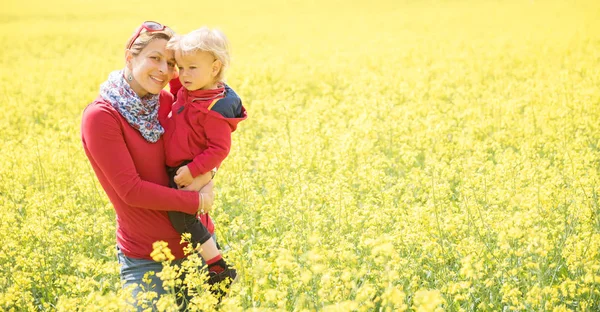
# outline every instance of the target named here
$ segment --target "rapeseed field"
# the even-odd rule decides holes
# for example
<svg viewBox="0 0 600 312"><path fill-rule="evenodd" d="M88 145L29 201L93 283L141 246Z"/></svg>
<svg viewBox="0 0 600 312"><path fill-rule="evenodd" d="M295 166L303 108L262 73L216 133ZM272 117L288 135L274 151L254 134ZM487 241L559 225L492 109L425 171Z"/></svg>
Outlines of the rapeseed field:
<svg viewBox="0 0 600 312"><path fill-rule="evenodd" d="M227 81L241 96L250 116L234 134L232 152L218 173L216 202L213 216L225 257L237 266L241 276L220 311L600 311L600 2L593 0L555 1L524 0L272 1L26 1L4 0L0 12L0 107L0 309L8 311L125 311L115 247L115 213L89 165L81 145L79 127L83 108L97 96L99 87L111 71L123 67L125 41L143 20L156 20L183 34L204 25L223 29L232 43L233 63ZM160 310L173 311L172 297L158 300L148 293L145 299ZM211 310L215 304L201 292L191 309ZM167 267L162 277L176 284L177 272Z"/></svg>

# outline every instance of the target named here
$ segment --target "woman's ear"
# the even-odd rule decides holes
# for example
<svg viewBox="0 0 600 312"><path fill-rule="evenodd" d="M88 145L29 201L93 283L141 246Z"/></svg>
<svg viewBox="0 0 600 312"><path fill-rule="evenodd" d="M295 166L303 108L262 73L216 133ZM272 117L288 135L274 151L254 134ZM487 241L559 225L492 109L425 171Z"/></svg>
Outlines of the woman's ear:
<svg viewBox="0 0 600 312"><path fill-rule="evenodd" d="M126 67L130 70L132 70L132 65L133 55L129 49L125 51L125 55Z"/></svg>

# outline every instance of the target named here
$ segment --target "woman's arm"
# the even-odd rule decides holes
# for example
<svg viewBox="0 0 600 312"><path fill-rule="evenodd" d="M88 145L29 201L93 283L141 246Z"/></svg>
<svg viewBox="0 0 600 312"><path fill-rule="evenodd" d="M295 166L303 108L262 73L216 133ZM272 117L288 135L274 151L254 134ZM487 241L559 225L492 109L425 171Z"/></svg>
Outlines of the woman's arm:
<svg viewBox="0 0 600 312"><path fill-rule="evenodd" d="M102 172L119 197L128 205L147 209L180 211L185 213L194 214L200 209L200 199L205 196L204 207L213 197L202 195L196 192L189 192L177 190L142 180L137 171L124 139L120 126L120 121L106 108L96 105L90 105L83 114L82 123L82 137L90 158Z"/></svg>
<svg viewBox="0 0 600 312"><path fill-rule="evenodd" d="M183 188L183 190L201 192L201 201L200 201L198 213L202 214L207 213L211 211L214 199L214 192L213 190L214 186L214 182L211 180L208 181L208 183L202 184L206 177L212 175L209 173L195 178L193 182L189 185Z"/></svg>
<svg viewBox="0 0 600 312"><path fill-rule="evenodd" d="M180 189L188 191L193 191L197 192L201 191L204 187L208 186L209 183L212 179L212 172L208 172L208 173L203 174L196 177L192 179L191 183L185 186L186 187L181 187ZM211 190L213 186L211 182L211 184Z"/></svg>

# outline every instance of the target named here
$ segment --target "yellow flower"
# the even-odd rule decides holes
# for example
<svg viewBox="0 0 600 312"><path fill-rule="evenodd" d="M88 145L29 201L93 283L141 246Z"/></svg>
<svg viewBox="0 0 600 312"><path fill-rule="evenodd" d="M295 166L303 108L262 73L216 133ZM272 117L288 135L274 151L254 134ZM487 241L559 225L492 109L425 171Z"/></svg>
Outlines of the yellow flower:
<svg viewBox="0 0 600 312"><path fill-rule="evenodd" d="M158 241L153 243L153 250L150 255L154 261L160 262L167 261L171 261L175 259L175 258L172 254L170 249L168 247L168 243L163 241Z"/></svg>
<svg viewBox="0 0 600 312"><path fill-rule="evenodd" d="M415 294L414 299L414 303L413 308L418 312L434 312L443 311L442 306L445 302L441 294L438 290L418 290Z"/></svg>

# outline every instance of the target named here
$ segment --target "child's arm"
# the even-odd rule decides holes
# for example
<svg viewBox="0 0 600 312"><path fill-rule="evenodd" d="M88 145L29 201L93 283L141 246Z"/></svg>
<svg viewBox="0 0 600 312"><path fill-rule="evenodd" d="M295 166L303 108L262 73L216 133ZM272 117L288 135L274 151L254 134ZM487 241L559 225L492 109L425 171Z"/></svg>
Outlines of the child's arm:
<svg viewBox="0 0 600 312"><path fill-rule="evenodd" d="M228 122L222 119L213 117L205 118L205 131L207 143L207 148L194 158L192 162L187 166L192 176L196 176L208 172L214 168L219 166L224 159L228 156L231 145L231 136L232 130Z"/></svg>
<svg viewBox="0 0 600 312"><path fill-rule="evenodd" d="M172 95L173 95L175 100L177 99L177 95L178 91L182 88L182 83L180 82L178 72L176 72L176 74L169 82L169 90Z"/></svg>
<svg viewBox="0 0 600 312"><path fill-rule="evenodd" d="M199 154L187 165L179 168L173 180L179 185L188 185L193 182L193 178L208 172L219 165L227 156L230 150L231 142L231 134L232 130L228 122L221 118L210 116L205 119L205 131L207 143L207 148Z"/></svg>
<svg viewBox="0 0 600 312"><path fill-rule="evenodd" d="M231 133L237 128L237 124L246 118L246 114L245 110L241 104L241 100L237 97L231 97L229 96L216 102L207 116L204 127L208 146L205 150L194 158L192 162L187 165L180 168L175 177L175 182L181 185L188 185L192 178L199 175L210 171L214 168L218 167L222 161L226 158L230 150L231 142Z"/></svg>

